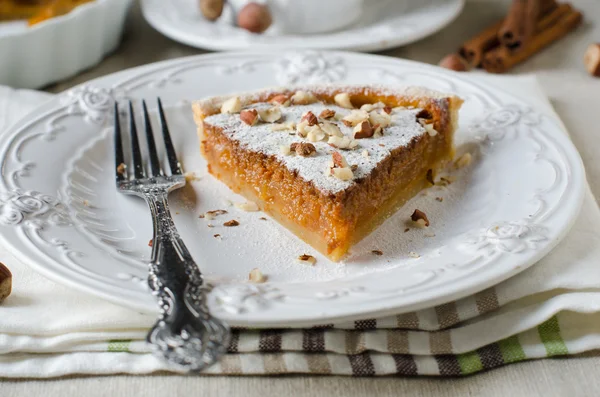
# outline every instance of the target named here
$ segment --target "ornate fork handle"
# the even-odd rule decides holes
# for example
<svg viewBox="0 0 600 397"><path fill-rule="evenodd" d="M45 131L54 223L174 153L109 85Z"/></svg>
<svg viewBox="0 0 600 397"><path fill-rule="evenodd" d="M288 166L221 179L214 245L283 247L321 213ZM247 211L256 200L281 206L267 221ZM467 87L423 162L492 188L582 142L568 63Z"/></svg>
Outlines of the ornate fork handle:
<svg viewBox="0 0 600 397"><path fill-rule="evenodd" d="M168 191L164 189L153 189L144 196L150 208L154 227L154 235L151 261L149 265L149 285L157 299L160 312L159 318L147 337L147 341L152 345L155 351L171 362L189 371L199 371L217 361L218 358L226 352L229 341L229 328L209 313L206 303L206 295L202 277L198 268L178 233L169 211L167 200Z"/></svg>

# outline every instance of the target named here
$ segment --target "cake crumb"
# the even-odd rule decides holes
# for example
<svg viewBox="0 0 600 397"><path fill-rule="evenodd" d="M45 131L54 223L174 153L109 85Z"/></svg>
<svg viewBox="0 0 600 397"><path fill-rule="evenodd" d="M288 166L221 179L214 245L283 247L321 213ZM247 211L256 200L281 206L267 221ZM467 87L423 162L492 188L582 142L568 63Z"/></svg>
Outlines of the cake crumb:
<svg viewBox="0 0 600 397"><path fill-rule="evenodd" d="M255 202L249 201L248 202L242 203L236 203L234 204L237 208L247 212L254 212L259 211L259 207L258 206Z"/></svg>
<svg viewBox="0 0 600 397"><path fill-rule="evenodd" d="M407 227L408 228L405 228L404 232L406 233L407 232L411 229Z"/></svg>
<svg viewBox="0 0 600 397"><path fill-rule="evenodd" d="M199 181L201 180L201 178L197 176L195 172L193 172L189 171L191 172L186 172L184 175L186 182Z"/></svg>
<svg viewBox="0 0 600 397"><path fill-rule="evenodd" d="M265 217L260 217L259 220L267 221L266 220L268 219Z"/></svg>
<svg viewBox="0 0 600 397"><path fill-rule="evenodd" d="M436 201L441 202L443 202L443 197L436 197Z"/></svg>
<svg viewBox="0 0 600 397"><path fill-rule="evenodd" d="M151 247L153 246L153 239L150 239L148 243L148 246Z"/></svg>
<svg viewBox="0 0 600 397"><path fill-rule="evenodd" d="M316 259L314 256L306 254L302 254L297 258L299 263L305 264L309 264L313 267L316 263Z"/></svg>
<svg viewBox="0 0 600 397"><path fill-rule="evenodd" d="M214 234L214 236L212 237L219 239L221 238L221 235L219 234Z"/></svg>
<svg viewBox="0 0 600 397"><path fill-rule="evenodd" d="M382 254L384 253L380 250L372 250L371 253L378 256L384 255Z"/></svg>
<svg viewBox="0 0 600 397"><path fill-rule="evenodd" d="M424 237L430 238L435 237L435 233L426 233L425 232Z"/></svg>
<svg viewBox="0 0 600 397"><path fill-rule="evenodd" d="M250 271L249 276L249 281L255 283L264 283L267 279L267 277L257 268L255 268Z"/></svg>
<svg viewBox="0 0 600 397"><path fill-rule="evenodd" d="M238 226L239 224L240 223L236 220L231 220L224 223L223 222L223 226L230 227Z"/></svg>
<svg viewBox="0 0 600 397"><path fill-rule="evenodd" d="M209 228L213 228L215 226L211 224L207 224L208 229Z"/></svg>
<svg viewBox="0 0 600 397"><path fill-rule="evenodd" d="M410 251L408 254L409 257L414 258L419 258L420 256L419 254L413 251Z"/></svg>
<svg viewBox="0 0 600 397"><path fill-rule="evenodd" d="M87 200L83 200L82 204L87 207L89 206L89 201Z"/></svg>
<svg viewBox="0 0 600 397"><path fill-rule="evenodd" d="M120 163L117 167L116 170L119 175L124 175L126 170L126 165L124 163Z"/></svg>

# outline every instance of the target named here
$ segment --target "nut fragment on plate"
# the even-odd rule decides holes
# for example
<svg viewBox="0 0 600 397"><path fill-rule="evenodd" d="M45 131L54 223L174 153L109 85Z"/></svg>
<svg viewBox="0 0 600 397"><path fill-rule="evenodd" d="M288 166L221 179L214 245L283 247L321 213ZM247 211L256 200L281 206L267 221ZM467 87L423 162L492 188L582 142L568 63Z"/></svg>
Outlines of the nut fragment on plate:
<svg viewBox="0 0 600 397"><path fill-rule="evenodd" d="M333 147L344 150L351 150L355 149L358 145L358 141L357 141L346 136L330 136L328 140L328 144Z"/></svg>
<svg viewBox="0 0 600 397"><path fill-rule="evenodd" d="M235 203L235 206L239 209L248 212L254 212L259 211L259 207L256 203L251 201L246 201L248 202L240 203Z"/></svg>
<svg viewBox="0 0 600 397"><path fill-rule="evenodd" d="M369 122L370 121L364 121L359 124L357 124L353 130L354 138L356 139L360 139L369 138L373 136L375 132L375 131Z"/></svg>
<svg viewBox="0 0 600 397"><path fill-rule="evenodd" d="M228 211L219 209L220 210L212 210L200 215L199 218L203 218L207 220L211 220L220 215L227 214L227 212Z"/></svg>
<svg viewBox="0 0 600 397"><path fill-rule="evenodd" d="M415 209L412 215L411 216L411 220L417 224L422 227L427 227L431 224L430 223L425 213L424 212L419 210L420 209Z"/></svg>
<svg viewBox="0 0 600 397"><path fill-rule="evenodd" d="M8 268L4 264L0 263L0 302L7 298L11 293L12 289L12 275Z"/></svg>
<svg viewBox="0 0 600 397"><path fill-rule="evenodd" d="M317 99L312 93L304 91L298 91L291 97L291 101L293 104L302 105L306 105L311 104L317 101Z"/></svg>
<svg viewBox="0 0 600 397"><path fill-rule="evenodd" d="M584 58L584 62L586 69L591 75L596 77L600 77L600 43L593 43L588 46L585 53Z"/></svg>
<svg viewBox="0 0 600 397"><path fill-rule="evenodd" d="M285 107L289 106L291 101L290 100L288 96L283 94L279 94L271 98L269 102L273 104L279 105Z"/></svg>
<svg viewBox="0 0 600 397"><path fill-rule="evenodd" d="M460 169L466 167L470 165L472 161L472 156L470 153L466 153L456 160L455 164L456 168Z"/></svg>
<svg viewBox="0 0 600 397"><path fill-rule="evenodd" d="M255 283L264 283L267 279L267 277L257 268L255 268L250 271L249 276L249 281Z"/></svg>
<svg viewBox="0 0 600 397"><path fill-rule="evenodd" d="M241 121L250 126L253 126L257 124L259 118L258 113L256 109L249 109L241 111L240 116Z"/></svg>
<svg viewBox="0 0 600 397"><path fill-rule="evenodd" d="M273 123L280 120L282 116L282 115L281 111L279 107L273 107L266 109L258 110L258 114L260 118L263 122L272 123Z"/></svg>
<svg viewBox="0 0 600 397"><path fill-rule="evenodd" d="M419 254L413 251L410 251L408 254L409 257L414 258L419 258L420 256Z"/></svg>
<svg viewBox="0 0 600 397"><path fill-rule="evenodd" d="M240 98L236 96L234 96L223 102L222 106L221 107L221 113L232 114L239 113L242 109L242 104Z"/></svg>
<svg viewBox="0 0 600 397"><path fill-rule="evenodd" d="M290 145L290 150L303 157L307 157L312 155L312 154L316 153L316 149L314 145L310 143L302 142L295 142Z"/></svg>
<svg viewBox="0 0 600 397"><path fill-rule="evenodd" d="M238 226L239 224L240 223L236 220L231 220L226 222L225 223L224 221L223 226L230 227Z"/></svg>
<svg viewBox="0 0 600 397"><path fill-rule="evenodd" d="M372 250L371 253L378 256L384 255L382 254L384 253L380 250Z"/></svg>
<svg viewBox="0 0 600 397"><path fill-rule="evenodd" d="M150 239L148 243L148 246L151 247L153 246L153 239Z"/></svg>
<svg viewBox="0 0 600 397"><path fill-rule="evenodd" d="M301 254L297 259L299 263L312 265L313 267L316 263L316 258L311 255L305 254Z"/></svg>
<svg viewBox="0 0 600 397"><path fill-rule="evenodd" d="M343 108L352 109L354 108L349 95L348 93L339 93L334 96L334 100L336 104Z"/></svg>
<svg viewBox="0 0 600 397"><path fill-rule="evenodd" d="M200 0L200 9L205 18L211 21L214 21L220 17L223 11L225 0Z"/></svg>
<svg viewBox="0 0 600 397"><path fill-rule="evenodd" d="M122 163L121 163L117 166L116 171L119 175L124 175L126 170L126 164Z"/></svg>
<svg viewBox="0 0 600 397"><path fill-rule="evenodd" d="M330 109L325 109L319 114L319 118L324 119L329 119L335 117L336 113L334 110Z"/></svg>
<svg viewBox="0 0 600 397"><path fill-rule="evenodd" d="M272 23L272 18L271 13L267 5L250 2L243 7L237 14L237 25L242 28L254 33L262 33L270 27Z"/></svg>

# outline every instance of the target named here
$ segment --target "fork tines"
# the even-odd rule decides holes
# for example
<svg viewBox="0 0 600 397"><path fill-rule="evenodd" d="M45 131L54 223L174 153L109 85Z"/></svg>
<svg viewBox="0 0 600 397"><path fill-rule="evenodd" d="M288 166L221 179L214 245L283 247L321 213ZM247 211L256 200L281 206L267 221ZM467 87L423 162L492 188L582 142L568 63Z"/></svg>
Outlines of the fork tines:
<svg viewBox="0 0 600 397"><path fill-rule="evenodd" d="M144 124L148 149L148 172L144 166L139 141L132 102L130 100L128 104L129 112L129 123L131 150L131 159L133 166L133 174L127 170L122 141L122 132L119 115L119 109L117 101L114 105L114 138L115 156L116 178L117 182L121 182L129 179L140 179L167 175L166 166L161 168L160 162L157 150L152 127L146 103L142 101ZM169 168L171 175L182 175L181 166L177 158L173 144L170 135L163 107L160 98L157 99L159 117Z"/></svg>

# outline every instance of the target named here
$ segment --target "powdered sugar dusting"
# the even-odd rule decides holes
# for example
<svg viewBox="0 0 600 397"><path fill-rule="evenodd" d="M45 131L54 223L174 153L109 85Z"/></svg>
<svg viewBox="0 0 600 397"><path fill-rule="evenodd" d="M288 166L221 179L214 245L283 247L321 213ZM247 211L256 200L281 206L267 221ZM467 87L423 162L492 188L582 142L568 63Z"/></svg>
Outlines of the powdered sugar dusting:
<svg viewBox="0 0 600 397"><path fill-rule="evenodd" d="M290 170L297 171L299 176L312 183L320 190L327 193L335 193L346 189L354 184L356 180L368 176L378 164L391 154L392 150L405 146L414 138L423 135L427 131L417 122L416 115L421 109L395 109L392 113L392 124L385 128L383 137L359 139L359 146L353 150L342 151L328 145L326 141L312 142L317 150L315 155L308 157L282 154L280 147L289 145L295 142L308 142L293 131L272 131L272 123L262 123L252 126L242 123L238 114L218 114L207 117L204 121L208 124L222 128L225 134L231 139L237 141L246 149L276 157L280 161ZM351 110L329 104L316 103L308 105L281 107L283 118L279 121L299 123L304 113L310 111L318 115L325 109L330 109L343 116L347 115ZM344 181L326 174L333 151L340 151L350 165L359 167L354 171L354 180ZM345 136L352 138L352 127L348 127L341 122L331 119L327 120L336 124ZM256 103L245 108L265 109L273 106L267 103ZM370 155L366 158L362 153L366 149Z"/></svg>

